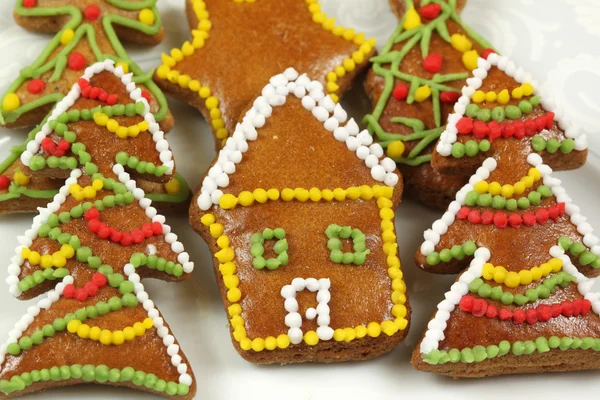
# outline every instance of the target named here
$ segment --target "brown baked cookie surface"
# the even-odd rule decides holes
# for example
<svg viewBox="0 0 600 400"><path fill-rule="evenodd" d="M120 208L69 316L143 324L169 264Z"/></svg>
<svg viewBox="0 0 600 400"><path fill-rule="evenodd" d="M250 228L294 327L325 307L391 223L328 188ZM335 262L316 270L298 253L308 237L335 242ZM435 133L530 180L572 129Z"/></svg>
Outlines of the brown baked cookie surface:
<svg viewBox="0 0 600 400"><path fill-rule="evenodd" d="M242 111L260 90L269 78L289 66L306 72L311 79L316 79L326 86L326 91L336 102L349 87L353 81L368 64L368 58L374 54L374 40L365 38L363 34L335 25L335 20L323 13L317 1L292 0L230 1L208 0L186 0L188 19L192 32L192 38L179 49L173 49L170 54L162 54L162 64L156 71L154 79L163 89L199 109L210 124L216 137L219 148L233 131Z"/></svg>
<svg viewBox="0 0 600 400"><path fill-rule="evenodd" d="M416 257L417 264L429 272L456 273L464 270L438 305L419 346L413 354L413 364L417 369L458 377L478 377L504 374L591 369L599 368L597 353L600 349L600 293L595 293L592 287L600 267L600 240L552 173L552 169L567 169L581 167L587 155L586 136L572 129L562 114L553 112L554 107L547 95L540 95L531 84L530 77L507 58L492 53L478 60L478 67L468 80L434 152L433 166L452 173L467 173L477 168L467 184L460 190L444 215L424 233L424 241Z"/></svg>
<svg viewBox="0 0 600 400"><path fill-rule="evenodd" d="M169 131L174 124L164 95L148 75L132 61L120 41L122 37L129 42L142 45L153 45L159 43L164 36L161 19L155 6L156 0L133 2L121 0L103 0L91 2L86 0L17 0L14 13L16 22L28 30L45 33L55 33L54 37L34 62L20 71L15 71L16 78L2 98L0 110L0 124L9 127L31 127L41 122L56 103L66 95L82 74L86 67L96 62L111 59L123 66L126 72L132 72L136 83L141 87L150 104L152 112L164 131Z"/></svg>
<svg viewBox="0 0 600 400"><path fill-rule="evenodd" d="M460 89L465 83L470 71L476 67L477 56L490 46L485 39L478 35L462 22L459 13L466 1L450 1L430 3L423 6L417 1L402 0L390 2L400 19L400 23L378 56L371 58L372 66L365 82L365 88L373 103L373 112L363 118L369 130L386 150L388 156L395 160L404 177L407 195L426 205L443 209L466 182L464 177L444 176L431 168L430 163L434 145L444 128L447 118L460 94Z"/></svg>
<svg viewBox="0 0 600 400"><path fill-rule="evenodd" d="M246 360L256 363L332 362L373 358L390 350L406 336L410 315L394 230L394 210L401 198L402 184L394 162L383 157L383 150L366 131L360 132L355 121L325 93L322 85L290 68L273 77L250 106L205 177L190 207L190 223L205 240L214 256L214 268L227 312L234 346Z"/></svg>
<svg viewBox="0 0 600 400"><path fill-rule="evenodd" d="M96 173L92 178L76 168L54 199L34 220L32 227L21 238L9 269L10 292L21 299L29 299L44 294L16 324L0 353L0 398L10 398L51 388L91 382L129 387L177 399L192 399L197 388L190 366L168 326L140 283L141 277L177 281L188 278L193 268L188 255L161 215L156 212L122 167L107 175Z"/></svg>
<svg viewBox="0 0 600 400"><path fill-rule="evenodd" d="M140 181L140 186L148 192L148 197L164 208L185 205L190 193L189 189L184 179L178 175L173 176L175 166L164 135L149 109L147 100L130 75L126 75L111 59L89 67L70 91L57 105L45 121L30 133L24 143L13 148L10 155L0 166L0 213L24 212L32 211L51 200L73 168L83 167L91 174L98 172L108 174L116 163L123 165Z"/></svg>

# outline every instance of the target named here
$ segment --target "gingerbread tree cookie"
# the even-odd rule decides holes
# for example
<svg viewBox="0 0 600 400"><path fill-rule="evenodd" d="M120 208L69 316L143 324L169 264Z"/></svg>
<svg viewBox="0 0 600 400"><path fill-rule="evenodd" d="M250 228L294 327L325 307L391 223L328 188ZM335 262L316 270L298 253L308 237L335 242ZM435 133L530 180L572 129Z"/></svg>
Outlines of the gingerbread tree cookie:
<svg viewBox="0 0 600 400"><path fill-rule="evenodd" d="M405 180L406 191L409 196L427 205L443 209L466 182L462 177L444 176L430 166L433 147L443 130L447 116L460 96L460 90L471 71L476 68L478 55L489 52L489 43L462 22L459 13L465 2L454 0L398 0L390 2L400 17L400 23L378 56L371 59L373 66L364 85L374 105L373 112L364 117L365 123L378 142L386 149L387 155L397 162Z"/></svg>
<svg viewBox="0 0 600 400"><path fill-rule="evenodd" d="M120 0L17 0L14 14L16 22L28 30L56 34L37 59L29 66L21 70L18 77L9 87L2 99L0 114L0 123L9 127L27 127L36 125L41 122L54 105L60 101L77 81L86 67L96 62L111 59L127 72L133 72L133 81L142 87L142 93L148 101L156 119L166 132L174 125L166 100L158 87L152 82L150 74L146 74L132 61L118 38L126 38L130 42L145 45L157 44L162 40L164 33L155 0L134 1Z"/></svg>
<svg viewBox="0 0 600 400"><path fill-rule="evenodd" d="M559 110L545 96L539 97L525 73L507 58L491 52L486 59L479 59L477 68L465 87L438 145L433 164L457 173L469 171L476 162L482 165L459 192L445 214L424 234L425 240L417 256L417 263L428 271L446 273L457 272L468 266L444 297L413 357L414 368L457 377L475 377L515 373L589 369L600 368L597 353L600 349L600 294L592 292L593 278L600 267L600 240L552 173L552 168L542 162L542 157L558 169L576 168L582 164L586 155L586 138L571 129ZM485 152L493 157L482 159ZM487 151L480 146L486 142Z"/></svg>
<svg viewBox="0 0 600 400"><path fill-rule="evenodd" d="M12 397L51 388L90 382L130 387L178 399L191 399L195 392L195 384L187 361L174 337L140 281L142 277L179 281L188 277L193 268L188 255L170 228L121 165L117 164L110 173L116 179L98 172L90 175L76 168L52 201L34 220L32 227L21 238L9 270L10 292L22 298L29 298L47 292L37 304L30 307L9 333L8 341L0 347L0 398Z"/></svg>
<svg viewBox="0 0 600 400"><path fill-rule="evenodd" d="M374 40L365 39L364 34L335 25L335 20L323 13L317 0L296 0L284 2L278 0L240 1L198 0L186 0L188 19L192 32L192 39L184 43L182 47L162 56L162 64L156 71L155 80L163 89L199 109L210 124L220 147L230 135L244 109L270 77L280 72L282 67L290 66L303 71L326 86L326 91L336 102L347 89L360 72L367 66L369 57L374 53Z"/></svg>
<svg viewBox="0 0 600 400"><path fill-rule="evenodd" d="M149 195L153 200L166 205L182 203L187 199L189 190L184 180L179 176L173 177L174 162L164 135L149 109L149 105L141 89L136 86L131 73L125 74L121 66L115 67L114 61L109 59L88 67L83 75L64 98L59 102L42 125L31 132L26 143L13 149L11 155L0 166L0 212L31 211L44 204L56 193L60 184L68 175L70 170L81 167L89 174L99 172L107 175L115 162L122 165L141 179L140 186L150 191Z"/></svg>
<svg viewBox="0 0 600 400"><path fill-rule="evenodd" d="M361 132L353 119L324 92L323 85L289 68L284 73L274 76L250 106L205 177L190 209L190 223L207 242L214 256L214 268L228 315L234 346L245 359L256 363L329 362L372 358L390 350L403 339L407 332L410 313L394 230L394 210L400 199L402 186L393 160L383 157L383 150L366 130Z"/></svg>

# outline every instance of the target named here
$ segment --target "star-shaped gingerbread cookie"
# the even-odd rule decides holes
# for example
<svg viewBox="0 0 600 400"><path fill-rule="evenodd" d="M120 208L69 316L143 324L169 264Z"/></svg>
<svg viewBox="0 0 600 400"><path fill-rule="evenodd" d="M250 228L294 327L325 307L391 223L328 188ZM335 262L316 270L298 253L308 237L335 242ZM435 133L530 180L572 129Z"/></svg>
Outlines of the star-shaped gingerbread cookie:
<svg viewBox="0 0 600 400"><path fill-rule="evenodd" d="M290 66L307 73L311 79L316 79L326 86L326 92L336 101L348 88L354 79L368 65L368 61L374 50L375 41L352 29L336 26L334 18L330 18L323 12L317 0L186 0L189 25L192 29L192 39L186 41L180 49L173 49L169 55L163 53L162 64L156 71L154 78L158 85L166 91L198 108L210 123L219 143L223 143L233 130L243 109L260 91L269 78Z"/></svg>

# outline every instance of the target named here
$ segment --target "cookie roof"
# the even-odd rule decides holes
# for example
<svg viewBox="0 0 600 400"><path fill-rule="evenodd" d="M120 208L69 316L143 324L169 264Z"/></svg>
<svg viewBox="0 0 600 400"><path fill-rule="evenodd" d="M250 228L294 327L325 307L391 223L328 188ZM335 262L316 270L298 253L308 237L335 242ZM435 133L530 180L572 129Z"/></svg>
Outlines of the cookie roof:
<svg viewBox="0 0 600 400"><path fill-rule="evenodd" d="M93 77L105 71L109 72L119 79L128 92L131 99L136 103L142 103L145 109L141 115L148 124L148 131L152 136L156 150L159 154L160 160L167 169L165 173L169 175L173 173L175 166L172 153L161 129L154 116L150 111L150 107L147 100L142 95L142 91L132 79L134 74L130 73L125 74L121 66L115 66L115 61L108 59L104 61L96 63L86 68L85 72L81 79L90 82ZM52 133L51 123L56 120L62 114L68 111L81 96L82 88L77 81L69 92L54 108L39 132L35 136L34 140L29 141L26 149L21 155L21 160L25 166L30 166L31 159L39 152L43 140Z"/></svg>
<svg viewBox="0 0 600 400"><path fill-rule="evenodd" d="M249 142L256 140L261 129L275 111L276 107L284 105L288 96L294 96L301 101L302 107L314 117L334 139L345 143L348 149L356 155L370 171L370 175L374 180L393 187L398 184L399 178L394 160L384 156L382 145L373 142L373 138L366 129L361 131L353 119L347 120L347 114L341 105L334 102L329 95L325 95L322 84L317 81L311 81L305 74L301 75L291 67L280 74L273 76L244 116L241 123L237 124L234 134L228 139L223 149L219 152L217 160L204 179L198 200L198 206L203 210L208 210L213 204L218 205L224 189L229 186L230 178L236 173L236 164L240 163L249 147ZM345 171L339 171L342 176Z"/></svg>

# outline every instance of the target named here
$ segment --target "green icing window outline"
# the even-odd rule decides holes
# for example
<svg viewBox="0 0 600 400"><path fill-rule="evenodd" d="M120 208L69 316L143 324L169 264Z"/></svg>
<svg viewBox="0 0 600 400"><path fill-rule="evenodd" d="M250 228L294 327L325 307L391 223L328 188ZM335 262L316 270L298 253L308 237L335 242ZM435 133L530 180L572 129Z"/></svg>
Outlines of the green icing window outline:
<svg viewBox="0 0 600 400"><path fill-rule="evenodd" d="M286 237L286 231L282 228L265 228L262 233L254 233L251 237L251 249L250 251L253 257L252 265L259 270L266 268L269 270L275 270L288 264L288 245ZM263 257L265 252L264 245L265 240L274 240L276 241L273 246L273 250L276 256L271 258L266 259Z"/></svg>
<svg viewBox="0 0 600 400"><path fill-rule="evenodd" d="M384 88L372 113L365 116L364 120L370 133L376 135L382 147L386 148L391 142L399 140L405 142L419 140L418 144L404 157L395 158L396 162L412 166L417 166L431 161L431 154L421 154L429 145L439 138L444 129L441 124L440 93L444 91L461 92L443 83L458 80L468 79L469 73L437 74L431 79L426 79L406 73L400 72L399 67L404 58L412 48L419 44L421 49L422 56L426 57L429 53L429 43L434 30L444 40L450 44L450 35L446 26L446 21L450 19L457 23L466 33L469 37L485 48L492 47L487 41L462 22L456 10L456 0L443 1L439 0L422 0L421 5L432 3L439 4L442 10L438 17L413 29L404 31L403 25L406 18L405 14L379 55L372 58L373 70L377 75L384 78ZM408 135L397 133L386 132L382 127L379 122L394 88L396 78L406 82L410 87L407 99L407 104L413 104L415 91L422 85L428 85L431 90L434 118L436 127L425 131L423 122L417 118L394 117L389 122L402 124L413 129L413 133ZM393 45L405 41L405 46L400 50L392 50ZM406 10L414 5L412 0L405 0ZM383 64L391 64L388 69Z"/></svg>
<svg viewBox="0 0 600 400"><path fill-rule="evenodd" d="M340 226L336 224L331 224L326 228L325 233L328 238L327 247L330 251L330 258L334 263L347 265L352 264L357 265L361 265L365 263L367 254L370 254L370 250L366 248L366 236L361 230L347 226ZM343 246L342 239L351 239L354 252L343 252L342 248Z"/></svg>

